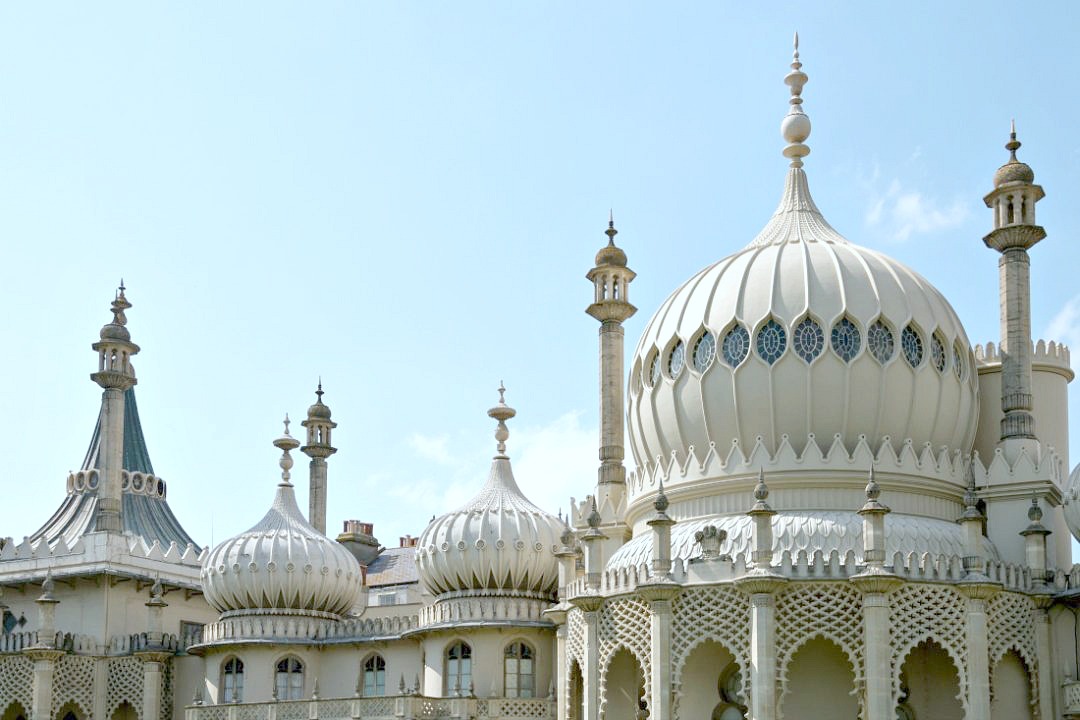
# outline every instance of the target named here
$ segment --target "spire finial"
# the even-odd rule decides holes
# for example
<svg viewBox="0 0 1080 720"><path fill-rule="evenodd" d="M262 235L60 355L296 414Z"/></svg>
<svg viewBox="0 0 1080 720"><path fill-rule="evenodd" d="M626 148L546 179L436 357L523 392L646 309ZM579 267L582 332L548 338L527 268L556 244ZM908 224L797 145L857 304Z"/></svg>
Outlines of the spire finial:
<svg viewBox="0 0 1080 720"><path fill-rule="evenodd" d="M785 82L791 89L790 108L781 125L782 138L789 144L784 148L783 155L791 159L790 167L799 168L803 165L802 158L810 153L809 147L804 144L810 135L811 125L809 118L803 111L801 94L808 77L801 69L802 65L798 51L799 41L797 31L794 36L793 59L791 65L792 70L785 76Z"/></svg>
<svg viewBox="0 0 1080 720"><path fill-rule="evenodd" d="M284 434L275 440L273 444L277 447L282 450L282 456L279 462L279 466L282 470L282 479L278 486L284 486L291 487L290 476L290 471L293 466L294 462L289 453L301 444L289 434L289 428L290 420L287 413L284 420Z"/></svg>
<svg viewBox="0 0 1080 720"><path fill-rule="evenodd" d="M613 210L609 208L609 222L608 227L605 233L609 238L609 246L613 246L615 237L618 233L614 226L613 214Z"/></svg>
<svg viewBox="0 0 1080 720"><path fill-rule="evenodd" d="M488 411L488 416L498 421L498 426L495 433L495 437L497 441L497 449L498 453L496 457L506 457L506 441L509 435L508 429L505 422L516 415L516 411L505 404L505 387L501 380L498 390L499 394L499 403Z"/></svg>
<svg viewBox="0 0 1080 720"><path fill-rule="evenodd" d="M1016 151L1023 145L1017 140L1017 136L1015 123L1015 119L1011 119L1010 138L1005 147L1010 153L1010 162L1018 162L1016 155Z"/></svg>
<svg viewBox="0 0 1080 720"><path fill-rule="evenodd" d="M318 383L316 393L317 397L317 401L320 405L322 402L322 397L324 393L322 387L321 374L318 379Z"/></svg>
<svg viewBox="0 0 1080 720"><path fill-rule="evenodd" d="M111 305L111 310L114 316L113 320L113 324L121 326L125 326L127 321L125 311L133 306L126 299L124 292L126 289L123 279L121 279L116 295Z"/></svg>

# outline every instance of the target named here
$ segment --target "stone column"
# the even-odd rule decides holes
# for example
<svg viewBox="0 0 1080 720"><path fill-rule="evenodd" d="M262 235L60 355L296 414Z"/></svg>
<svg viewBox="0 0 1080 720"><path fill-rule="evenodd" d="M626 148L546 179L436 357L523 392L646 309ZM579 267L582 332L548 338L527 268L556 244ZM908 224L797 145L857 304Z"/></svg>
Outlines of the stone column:
<svg viewBox="0 0 1080 720"><path fill-rule="evenodd" d="M328 466L325 459L316 457L309 463L309 522L320 532L326 534L326 515L328 472Z"/></svg>
<svg viewBox="0 0 1080 720"><path fill-rule="evenodd" d="M852 582L863 592L864 649L865 717L869 720L893 720L895 713L893 706L892 689L891 648L889 629L890 606L888 596L890 592L901 585L902 581L895 576L885 573L875 574L863 573L852 578Z"/></svg>
<svg viewBox="0 0 1080 720"><path fill-rule="evenodd" d="M566 619L570 606L564 603L560 603L545 611L544 615L556 626L556 653L554 670L555 674L555 685L557 716L558 720L567 720L568 714L567 700L568 690L568 669L566 661L567 626Z"/></svg>
<svg viewBox="0 0 1080 720"><path fill-rule="evenodd" d="M650 603L651 615L650 657L651 673L651 696L648 701L649 713L650 718L671 718L673 707L671 652L672 630L672 601L681 589L677 584L660 582L638 587L638 591L641 597Z"/></svg>
<svg viewBox="0 0 1080 720"><path fill-rule="evenodd" d="M164 665L170 660L171 653L160 651L149 651L136 653L143 664L143 705L140 717L144 720L169 720L162 717L162 698Z"/></svg>
<svg viewBox="0 0 1080 720"><path fill-rule="evenodd" d="M988 601L999 591L999 585L965 578L957 587L967 598L966 640L968 649L968 712L965 720L990 720L990 676L987 617L986 612Z"/></svg>
<svg viewBox="0 0 1080 720"><path fill-rule="evenodd" d="M583 683L583 720L599 720L600 680L598 626L599 620L598 613L603 601L599 596L591 595L573 598L572 603L582 610L585 625L584 654L582 671Z"/></svg>
<svg viewBox="0 0 1080 720"><path fill-rule="evenodd" d="M750 594L751 606L751 653L749 673L750 697L750 711L749 720L777 720L777 694L776 690L777 662L775 640L775 594L788 582L783 577L763 571L755 571L736 581L743 590Z"/></svg>
<svg viewBox="0 0 1080 720"><path fill-rule="evenodd" d="M36 647L23 651L34 662L33 675L31 720L51 720L51 709L53 698L53 690L55 663L63 655L63 651L52 648Z"/></svg>
<svg viewBox="0 0 1080 720"><path fill-rule="evenodd" d="M1038 696L1040 712L1038 720L1054 720L1058 717L1054 710L1057 688L1053 681L1052 662L1053 654L1051 629L1048 609L1052 602L1052 598L1047 595L1039 595L1035 597L1036 607L1033 616L1035 627L1035 635L1038 670Z"/></svg>

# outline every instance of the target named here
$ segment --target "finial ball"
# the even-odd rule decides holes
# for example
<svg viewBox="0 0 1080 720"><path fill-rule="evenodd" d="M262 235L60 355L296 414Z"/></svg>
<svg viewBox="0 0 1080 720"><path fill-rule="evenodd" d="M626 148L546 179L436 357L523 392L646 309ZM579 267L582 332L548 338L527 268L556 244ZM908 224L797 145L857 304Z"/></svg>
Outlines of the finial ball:
<svg viewBox="0 0 1080 720"><path fill-rule="evenodd" d="M783 139L787 142L793 144L805 142L809 138L811 131L811 125L809 117L802 113L785 115L781 125L781 131Z"/></svg>

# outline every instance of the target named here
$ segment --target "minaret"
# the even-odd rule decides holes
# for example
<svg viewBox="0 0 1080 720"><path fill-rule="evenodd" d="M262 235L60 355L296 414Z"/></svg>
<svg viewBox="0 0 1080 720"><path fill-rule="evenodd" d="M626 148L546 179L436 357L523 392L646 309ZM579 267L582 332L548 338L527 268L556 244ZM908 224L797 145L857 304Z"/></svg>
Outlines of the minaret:
<svg viewBox="0 0 1080 720"><path fill-rule="evenodd" d="M312 458L309 467L309 510L308 521L321 533L326 534L327 476L327 458L338 450L331 446L331 430L337 427L337 423L331 421L331 411L322 401L323 390L320 379L316 393L317 397L316 403L309 407L306 420L301 423L307 430L307 444L300 448L302 452Z"/></svg>
<svg viewBox="0 0 1080 720"><path fill-rule="evenodd" d="M103 432L102 443L102 476L98 493L96 530L111 533L121 533L123 443L125 406L124 393L138 382L129 358L139 352L139 347L132 342L126 324L125 311L131 307L124 294L125 289L122 280L111 308L114 319L100 330L100 341L91 346L99 355L99 369L90 376L103 390L101 415Z"/></svg>
<svg viewBox="0 0 1080 720"><path fill-rule="evenodd" d="M1004 416L1001 422L1001 441L1005 444L1037 438L1032 414L1031 361L1030 265L1028 250L1046 236L1046 231L1035 223L1035 204L1044 197L1044 189L1034 183L1034 174L1031 168L1017 159L1016 152L1020 147L1013 122L1009 142L1004 146L1010 153L1010 160L995 172L993 189L983 200L993 211L995 229L983 238L987 246L1001 253L999 263L1002 376L1001 381L1001 402ZM1006 453L1011 459L1018 450L1005 446Z"/></svg>
<svg viewBox="0 0 1080 720"><path fill-rule="evenodd" d="M602 510L619 507L623 501L626 481L624 437L624 322L636 312L636 308L628 301L628 287L637 274L628 269L626 253L614 244L617 233L611 216L607 227L608 244L597 253L594 266L585 277L594 283L594 301L585 311L601 323L599 331L600 379L600 436L598 481L596 500ZM605 521L612 520L605 511Z"/></svg>

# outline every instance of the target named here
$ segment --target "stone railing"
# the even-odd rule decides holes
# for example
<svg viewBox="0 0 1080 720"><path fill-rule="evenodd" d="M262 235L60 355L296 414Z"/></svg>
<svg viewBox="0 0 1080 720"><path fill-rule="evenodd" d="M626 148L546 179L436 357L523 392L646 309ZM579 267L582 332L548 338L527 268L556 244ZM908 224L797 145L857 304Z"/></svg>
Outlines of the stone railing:
<svg viewBox="0 0 1080 720"><path fill-rule="evenodd" d="M234 617L208 624L180 640L180 645L185 648L194 645L235 642L252 639L281 640L309 639L327 642L350 642L358 640L393 639L418 627L417 615L409 615L378 618L352 618L337 620L280 615L268 616Z"/></svg>
<svg viewBox="0 0 1080 720"><path fill-rule="evenodd" d="M435 604L422 608L419 614L419 627L426 627L474 622L497 623L501 621L510 622L535 622L548 624L542 613L552 604L550 599L493 596L474 596L451 598L440 598Z"/></svg>
<svg viewBox="0 0 1080 720"><path fill-rule="evenodd" d="M217 705L192 705L185 708L185 720L426 720L440 718L456 720L548 720L556 717L556 705L553 699L477 698L435 698L402 695L396 696L335 699L318 699L261 703L236 703Z"/></svg>
<svg viewBox="0 0 1080 720"><path fill-rule="evenodd" d="M1080 720L1080 681L1068 679L1062 684L1063 696L1063 713L1066 720Z"/></svg>

